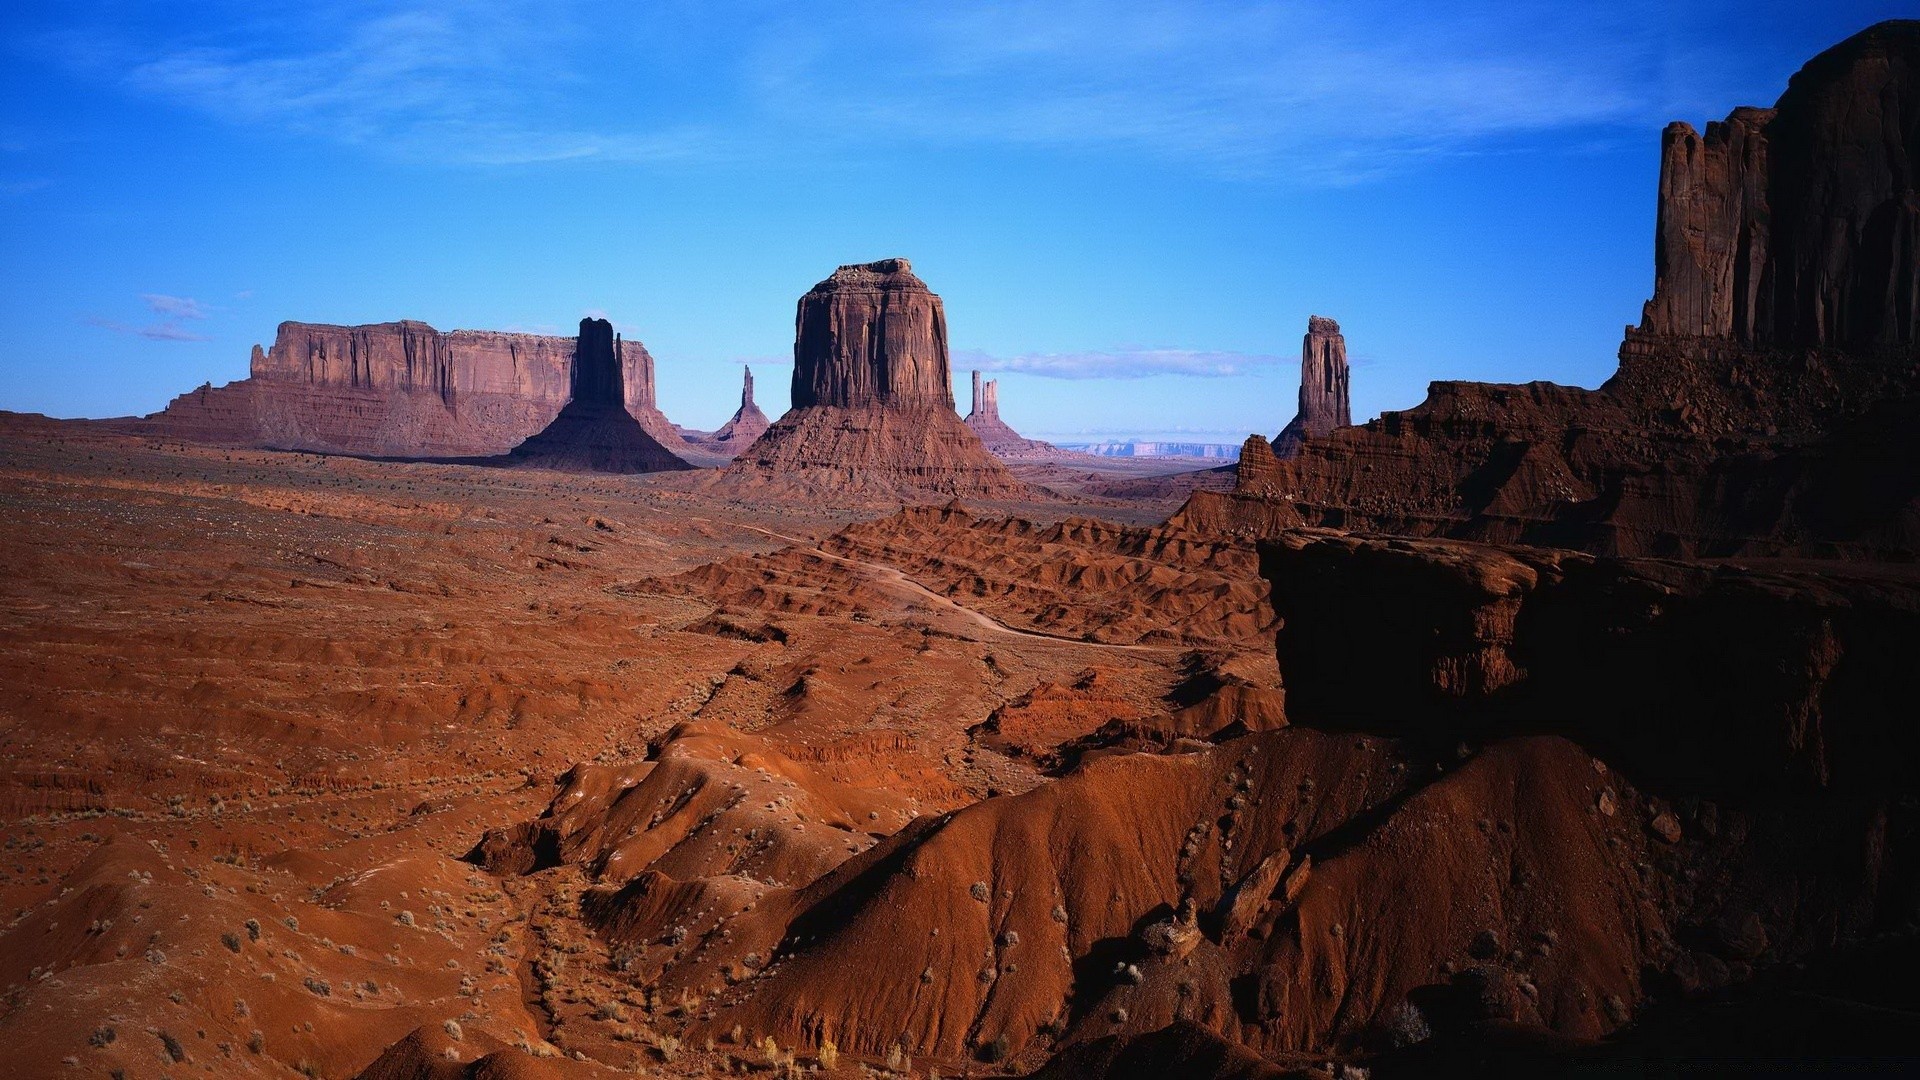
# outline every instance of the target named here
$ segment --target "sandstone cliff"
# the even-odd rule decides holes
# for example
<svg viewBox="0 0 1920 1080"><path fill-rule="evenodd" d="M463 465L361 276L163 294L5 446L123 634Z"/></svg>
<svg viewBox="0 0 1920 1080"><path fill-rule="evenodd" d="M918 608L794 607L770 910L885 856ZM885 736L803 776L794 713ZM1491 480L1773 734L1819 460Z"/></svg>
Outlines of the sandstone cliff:
<svg viewBox="0 0 1920 1080"><path fill-rule="evenodd" d="M1913 162L1920 150L1920 22L1883 22L1808 62L1773 109L1740 109L1701 138L1681 124L1663 138L1654 294L1640 328L1628 328L1616 374L1597 392L1548 384L1434 383L1422 405L1305 444L1293 460L1245 459L1235 493L1197 493L1177 518L1193 528L1265 533L1300 524L1553 545L1627 554L1787 553L1868 557L1920 553L1920 250Z"/></svg>
<svg viewBox="0 0 1920 1080"><path fill-rule="evenodd" d="M944 311L940 298L913 274L906 259L843 266L804 295L798 303L791 410L773 424L726 469L728 483L779 483L836 492L858 492L912 499L929 495L1015 497L1027 490L954 414Z"/></svg>
<svg viewBox="0 0 1920 1080"><path fill-rule="evenodd" d="M1311 316L1304 340L1297 416L1273 439L1272 450L1277 457L1294 457L1304 440L1322 438L1339 428L1352 424L1349 400L1349 373L1345 340L1337 321L1320 316Z"/></svg>
<svg viewBox="0 0 1920 1080"><path fill-rule="evenodd" d="M575 340L566 337L481 331L442 332L416 321L346 326L282 322L271 350L254 347L249 378L217 388L209 385L179 397L143 425L147 430L175 437L237 445L402 457L452 457L503 453L550 423L569 398ZM660 441L675 447L680 441L655 403L654 360L642 344L614 338L628 410Z"/></svg>
<svg viewBox="0 0 1920 1080"><path fill-rule="evenodd" d="M505 464L578 472L637 473L691 468L654 438L628 409L629 397L620 342L608 321L589 318L582 320L571 370L571 397L552 422L538 433L516 446L507 456Z"/></svg>

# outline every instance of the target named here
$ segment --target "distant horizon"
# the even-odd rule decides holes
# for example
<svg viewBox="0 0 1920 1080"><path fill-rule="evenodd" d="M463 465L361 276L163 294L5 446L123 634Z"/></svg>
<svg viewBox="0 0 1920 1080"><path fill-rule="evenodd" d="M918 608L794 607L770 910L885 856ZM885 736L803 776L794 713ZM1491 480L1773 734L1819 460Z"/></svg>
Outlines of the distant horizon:
<svg viewBox="0 0 1920 1080"><path fill-rule="evenodd" d="M572 333L581 315L604 315L657 357L660 407L678 424L711 431L737 406L741 363L757 369L764 411L785 408L795 299L840 264L904 255L947 305L956 385L975 367L1002 381L1002 417L1030 437L1228 442L1278 431L1293 414L1300 339L1310 314L1340 320L1350 347L1355 421L1415 405L1437 379L1599 385L1650 290L1659 130L1677 118L1701 127L1743 104L1769 105L1806 59L1879 19L1910 13L1892 2L1625 4L1594 12L1515 2L1473 4L1441 15L1407 4L1074 4L1043 15L996 3L870 19L830 5L776 15L726 4L635 12L604 2L494 3L321 4L294 14L212 2L188 20L162 5L28 2L0 15L10 65L0 75L0 207L10 288L0 302L0 408L60 416L148 415L195 386L235 381L281 320L354 324L413 319L447 329Z"/></svg>

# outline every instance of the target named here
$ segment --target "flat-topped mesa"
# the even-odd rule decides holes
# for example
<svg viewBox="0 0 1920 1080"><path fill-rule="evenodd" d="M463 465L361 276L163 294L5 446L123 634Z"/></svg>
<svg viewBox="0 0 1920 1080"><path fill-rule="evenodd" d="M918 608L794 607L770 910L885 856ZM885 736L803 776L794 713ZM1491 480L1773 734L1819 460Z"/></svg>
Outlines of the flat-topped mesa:
<svg viewBox="0 0 1920 1080"><path fill-rule="evenodd" d="M797 311L792 400L795 409L815 405L952 405L952 394L945 315L941 300L913 273L907 259L898 258L841 267L802 297Z"/></svg>
<svg viewBox="0 0 1920 1080"><path fill-rule="evenodd" d="M726 483L778 483L818 491L915 500L926 496L1019 497L1030 494L954 412L945 316L940 298L913 274L905 258L843 266L800 298L797 307L792 409L736 457L725 473Z"/></svg>
<svg viewBox="0 0 1920 1080"><path fill-rule="evenodd" d="M158 434L226 444L400 457L464 457L503 453L548 424L572 396L576 339L564 336L461 330L442 332L421 321L402 321L355 326L281 322L271 348L253 347L249 379L183 394L143 425ZM628 410L660 441L679 447L679 438L655 405L654 361L641 342L612 338Z"/></svg>
<svg viewBox="0 0 1920 1080"><path fill-rule="evenodd" d="M503 464L579 472L635 473L684 469L691 467L655 439L628 409L624 373L625 360L620 340L607 320L586 318L581 321L572 370L572 397L548 426L512 449Z"/></svg>
<svg viewBox="0 0 1920 1080"><path fill-rule="evenodd" d="M1877 24L1808 61L1771 109L1739 108L1701 134L1681 123L1662 133L1654 292L1639 328L1627 328L1615 373L1598 391L1556 385L1434 382L1421 405L1303 442L1288 460L1244 453L1235 492L1195 494L1176 520L1198 530L1266 534L1301 525L1579 548L1598 553L1676 556L1781 555L1853 558L1910 558L1920 551L1920 520L1912 513L1920 481L1920 161L1920 20ZM1303 416L1316 385L1310 371L1301 391Z"/></svg>
<svg viewBox="0 0 1920 1080"><path fill-rule="evenodd" d="M1818 55L1793 76L1774 109L1736 108L1724 122L1709 123L1704 137L1686 122L1668 125L1662 140L1654 297L1645 305L1642 334L1726 339L1758 346L1874 349L1920 343L1920 279L1913 256L1920 239L1920 190L1913 170L1920 151L1920 22L1883 22Z"/></svg>
<svg viewBox="0 0 1920 1080"><path fill-rule="evenodd" d="M1296 417L1273 439L1272 452L1281 459L1296 455L1305 440L1324 438L1337 429L1352 426L1349 393L1349 370L1345 340L1338 323L1332 319L1315 315L1310 317L1308 330L1303 339L1301 374Z"/></svg>

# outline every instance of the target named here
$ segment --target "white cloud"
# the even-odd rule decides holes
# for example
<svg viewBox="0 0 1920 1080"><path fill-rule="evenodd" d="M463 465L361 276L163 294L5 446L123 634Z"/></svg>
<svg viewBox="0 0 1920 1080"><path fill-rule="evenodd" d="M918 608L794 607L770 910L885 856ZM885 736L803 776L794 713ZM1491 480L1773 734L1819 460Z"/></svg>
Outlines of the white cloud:
<svg viewBox="0 0 1920 1080"><path fill-rule="evenodd" d="M1648 0L1595 6L1473 2L1436 6L1336 0L1072 0L1044 5L1010 2L812 6L801 12L749 2L623 4L604 0L417 0L398 11L349 2L211 16L193 31L75 25L46 37L75 66L228 122L284 130L403 159L478 165L598 161L664 163L739 161L800 165L824 156L912 146L1037 148L1052 153L1123 153L1217 174L1281 178L1308 184L1348 184L1537 132L1663 121L1691 68L1673 63L1686 27Z"/></svg>
<svg viewBox="0 0 1920 1080"><path fill-rule="evenodd" d="M154 313L168 319L180 319L201 320L207 317L208 311L205 305L195 299L158 294L141 294L141 298Z"/></svg>
<svg viewBox="0 0 1920 1080"><path fill-rule="evenodd" d="M976 369L988 373L1013 372L1058 379L1135 379L1155 376L1232 377L1258 373L1286 364L1298 365L1298 359L1267 354L1163 348L1123 348L1055 353L1030 353L997 357L978 350L957 350L953 356L954 367L961 371Z"/></svg>
<svg viewBox="0 0 1920 1080"><path fill-rule="evenodd" d="M185 329L176 322L164 320L144 325L132 325L99 317L86 319L89 324L118 334L158 341L193 342L212 340L209 336Z"/></svg>

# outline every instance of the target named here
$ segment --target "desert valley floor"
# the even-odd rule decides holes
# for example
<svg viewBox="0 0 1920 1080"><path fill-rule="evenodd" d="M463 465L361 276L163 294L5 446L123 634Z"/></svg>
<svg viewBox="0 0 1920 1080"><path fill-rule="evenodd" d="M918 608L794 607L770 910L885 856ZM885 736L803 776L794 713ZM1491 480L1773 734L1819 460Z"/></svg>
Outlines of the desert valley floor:
<svg viewBox="0 0 1920 1080"><path fill-rule="evenodd" d="M687 748L705 772L674 790L720 782L735 794L680 830L717 829L738 880L800 885L911 821L1045 783L1063 748L1116 717L1148 719L1218 678L1257 694L1274 682L1266 603L1249 550L1158 551L1056 504L998 508L1040 523L1010 541L996 521L927 508L847 527L872 512L730 502L665 478L586 476L222 449L65 431L21 421L4 432L4 606L0 729L7 841L0 891L9 926L0 971L9 1040L212 1074L350 1075L417 1027L435 1038L525 1047L625 1070L636 1063L687 1074L767 1056L742 1037L661 1052L703 999L662 1002L632 986L571 904L595 882L578 861L532 873L497 873L463 860L487 834L534 820L563 785L601 801L648 775L649 744ZM1165 594L1202 595L1171 628L1155 612Z"/></svg>

